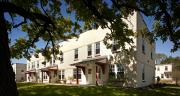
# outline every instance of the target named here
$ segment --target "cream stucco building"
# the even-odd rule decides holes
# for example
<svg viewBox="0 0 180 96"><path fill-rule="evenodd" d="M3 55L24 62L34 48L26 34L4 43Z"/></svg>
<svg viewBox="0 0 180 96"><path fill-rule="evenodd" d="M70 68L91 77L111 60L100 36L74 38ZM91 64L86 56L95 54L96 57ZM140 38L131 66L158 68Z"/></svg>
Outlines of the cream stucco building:
<svg viewBox="0 0 180 96"><path fill-rule="evenodd" d="M97 28L99 29L90 30L79 35L79 38L71 39L60 43L60 50L63 52L58 56L59 60L53 60L53 59L49 62L43 62L46 61L43 56L40 53L37 59L34 55L33 55L27 65L27 82L39 82L48 83L56 81L58 79L59 82L65 81L65 83L76 84L96 84L100 85L104 84L108 84L111 78L114 78L115 84L119 84L126 87L140 87L149 85L154 83L155 73L154 55L155 55L155 43L150 44L149 40L141 36L134 37L135 52L135 56L134 61L128 64L118 64L114 62L111 58L113 58L115 54L111 49L107 49L105 43L104 45L103 40L107 33L111 32L109 29L105 29ZM141 15L135 11L134 15L129 17L129 22L127 21L129 28L136 32L137 32L146 26L143 20ZM121 78L125 78L125 80Z"/></svg>

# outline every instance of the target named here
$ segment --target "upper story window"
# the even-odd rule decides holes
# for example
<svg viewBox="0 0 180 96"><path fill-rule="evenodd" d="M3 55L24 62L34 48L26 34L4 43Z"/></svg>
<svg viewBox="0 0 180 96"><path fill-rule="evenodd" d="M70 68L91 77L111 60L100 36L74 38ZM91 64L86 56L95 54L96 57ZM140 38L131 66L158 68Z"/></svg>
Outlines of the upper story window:
<svg viewBox="0 0 180 96"><path fill-rule="evenodd" d="M100 54L100 42L96 42L95 47L95 52L96 54Z"/></svg>
<svg viewBox="0 0 180 96"><path fill-rule="evenodd" d="M111 48L112 52L116 52L118 48L117 47L118 43L115 39L112 44L112 50Z"/></svg>
<svg viewBox="0 0 180 96"><path fill-rule="evenodd" d="M88 45L88 57L92 55L92 45Z"/></svg>
<svg viewBox="0 0 180 96"><path fill-rule="evenodd" d="M160 71L160 68L158 66L157 71Z"/></svg>
<svg viewBox="0 0 180 96"><path fill-rule="evenodd" d="M151 58L153 61L153 54L151 50Z"/></svg>
<svg viewBox="0 0 180 96"><path fill-rule="evenodd" d="M145 54L145 45L144 40L144 36L142 36L142 53Z"/></svg>
<svg viewBox="0 0 180 96"><path fill-rule="evenodd" d="M54 59L51 58L49 62L50 62L50 64L51 66L53 62L51 61Z"/></svg>
<svg viewBox="0 0 180 96"><path fill-rule="evenodd" d="M165 66L165 71L168 71L168 66Z"/></svg>
<svg viewBox="0 0 180 96"><path fill-rule="evenodd" d="M36 68L35 67L35 62L30 63L32 64L32 69Z"/></svg>
<svg viewBox="0 0 180 96"><path fill-rule="evenodd" d="M63 60L63 52L61 50L59 59L62 64Z"/></svg>
<svg viewBox="0 0 180 96"><path fill-rule="evenodd" d="M75 49L74 52L74 59L77 60L78 58L78 49Z"/></svg>
<svg viewBox="0 0 180 96"><path fill-rule="evenodd" d="M39 68L39 61L37 61L37 68Z"/></svg>

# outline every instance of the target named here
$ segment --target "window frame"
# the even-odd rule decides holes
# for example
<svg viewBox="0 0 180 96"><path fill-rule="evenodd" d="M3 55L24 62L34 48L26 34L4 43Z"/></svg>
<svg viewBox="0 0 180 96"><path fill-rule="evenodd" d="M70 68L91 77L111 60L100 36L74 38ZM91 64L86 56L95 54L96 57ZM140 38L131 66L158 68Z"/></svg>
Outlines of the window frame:
<svg viewBox="0 0 180 96"><path fill-rule="evenodd" d="M95 45L95 54L98 55L100 54L100 42L96 42Z"/></svg>
<svg viewBox="0 0 180 96"><path fill-rule="evenodd" d="M75 49L74 50L74 60L78 60L78 48L77 48Z"/></svg>
<svg viewBox="0 0 180 96"><path fill-rule="evenodd" d="M73 69L73 78L76 79L77 77L77 69ZM82 79L81 69L78 68L78 79Z"/></svg>
<svg viewBox="0 0 180 96"><path fill-rule="evenodd" d="M87 56L90 57L92 56L92 44L89 44L87 47Z"/></svg>

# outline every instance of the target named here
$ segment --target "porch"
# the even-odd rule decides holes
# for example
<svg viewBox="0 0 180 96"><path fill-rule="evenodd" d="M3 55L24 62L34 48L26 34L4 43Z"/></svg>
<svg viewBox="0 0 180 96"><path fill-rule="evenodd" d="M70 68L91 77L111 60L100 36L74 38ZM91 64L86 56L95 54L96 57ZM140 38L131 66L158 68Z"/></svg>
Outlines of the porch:
<svg viewBox="0 0 180 96"><path fill-rule="evenodd" d="M77 76L76 80L76 84L82 84L97 85L102 85L106 83L108 79L109 67L107 56L97 56L99 57L89 58L85 59L80 62L72 64L71 65L76 67L76 72L77 70L76 74ZM82 71L82 75L81 82L79 82L78 76L79 70L77 69L81 69Z"/></svg>
<svg viewBox="0 0 180 96"><path fill-rule="evenodd" d="M45 67L47 68L43 68L39 69L41 70L41 82L44 83L54 83L57 76L58 66L56 65L52 65L54 66Z"/></svg>

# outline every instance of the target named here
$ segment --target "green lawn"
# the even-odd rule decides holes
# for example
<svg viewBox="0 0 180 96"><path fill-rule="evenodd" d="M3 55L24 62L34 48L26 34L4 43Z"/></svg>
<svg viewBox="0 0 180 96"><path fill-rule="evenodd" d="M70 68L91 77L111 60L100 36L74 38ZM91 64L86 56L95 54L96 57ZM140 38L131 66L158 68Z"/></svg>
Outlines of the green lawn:
<svg viewBox="0 0 180 96"><path fill-rule="evenodd" d="M175 85L170 85L160 88L152 89L146 90L148 89L132 89L122 88L104 87L88 86L70 86L54 85L38 84L22 83L18 83L17 86L18 86L19 96L180 96L180 87L174 86Z"/></svg>

